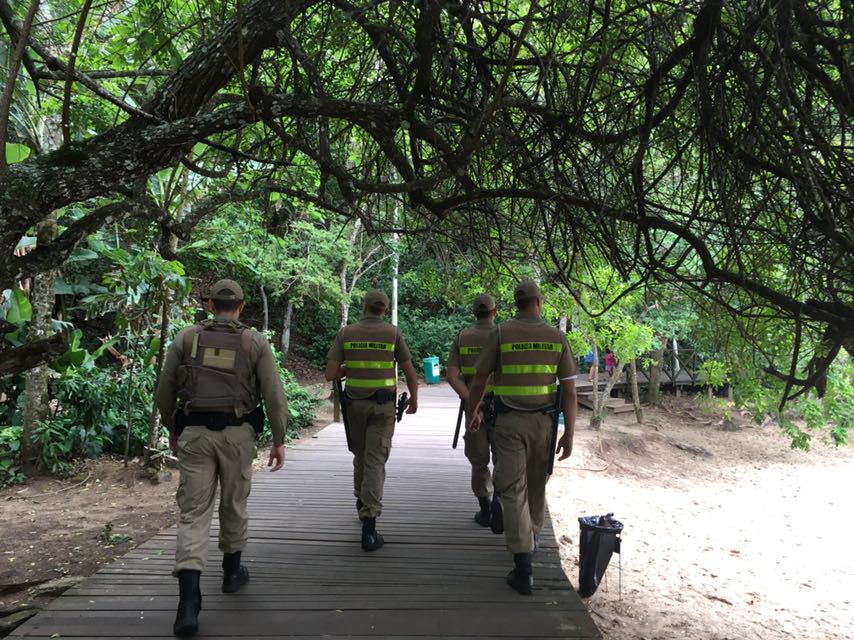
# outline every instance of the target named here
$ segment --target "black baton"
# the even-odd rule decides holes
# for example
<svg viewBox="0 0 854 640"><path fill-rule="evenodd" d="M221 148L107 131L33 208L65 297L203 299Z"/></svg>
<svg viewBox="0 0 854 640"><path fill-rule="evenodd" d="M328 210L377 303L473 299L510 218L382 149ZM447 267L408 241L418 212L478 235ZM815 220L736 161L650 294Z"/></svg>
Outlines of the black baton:
<svg viewBox="0 0 854 640"><path fill-rule="evenodd" d="M550 449L548 459L548 463L547 474L550 475L553 473L558 438L559 418L561 411L561 396L562 390L559 380L558 382L555 400L555 407L553 415L552 428L552 432L550 442Z"/></svg>
<svg viewBox="0 0 854 640"><path fill-rule="evenodd" d="M344 427L347 446L349 451L353 451L347 411L347 405L349 404L349 400L346 396L343 389L341 378L335 378L335 384L341 408L342 418Z"/></svg>
<svg viewBox="0 0 854 640"><path fill-rule="evenodd" d="M455 431L452 444L452 448L456 450L457 446L459 437L462 423L465 413L465 409L466 403L461 398L458 413Z"/></svg>

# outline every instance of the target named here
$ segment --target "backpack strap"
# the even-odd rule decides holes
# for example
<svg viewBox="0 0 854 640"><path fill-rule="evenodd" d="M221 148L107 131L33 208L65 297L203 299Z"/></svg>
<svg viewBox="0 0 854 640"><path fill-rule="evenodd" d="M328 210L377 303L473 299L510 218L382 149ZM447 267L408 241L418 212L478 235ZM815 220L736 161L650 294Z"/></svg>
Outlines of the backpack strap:
<svg viewBox="0 0 854 640"><path fill-rule="evenodd" d="M191 359L195 360L197 357L199 334L205 329L204 325L194 325L191 329L185 332L182 337L183 355L185 360Z"/></svg>

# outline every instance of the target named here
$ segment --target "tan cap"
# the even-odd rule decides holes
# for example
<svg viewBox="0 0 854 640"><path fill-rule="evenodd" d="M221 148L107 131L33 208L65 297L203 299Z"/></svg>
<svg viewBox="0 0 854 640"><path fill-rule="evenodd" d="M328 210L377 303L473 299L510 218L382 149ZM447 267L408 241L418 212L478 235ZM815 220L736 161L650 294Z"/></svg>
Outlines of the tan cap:
<svg viewBox="0 0 854 640"><path fill-rule="evenodd" d="M210 289L209 294L205 300L232 301L241 301L245 298L242 289L238 283L229 279L221 279L214 284Z"/></svg>
<svg viewBox="0 0 854 640"><path fill-rule="evenodd" d="M521 282L516 286L514 293L514 301L519 302L541 297L541 292L537 283L533 280L528 279Z"/></svg>
<svg viewBox="0 0 854 640"><path fill-rule="evenodd" d="M379 311L385 310L389 305L389 299L385 292L379 289L372 289L366 293L364 305L372 309Z"/></svg>
<svg viewBox="0 0 854 640"><path fill-rule="evenodd" d="M491 310L495 309L496 305L495 299L490 295L485 293L477 296L474 300L472 305L472 309L474 313Z"/></svg>

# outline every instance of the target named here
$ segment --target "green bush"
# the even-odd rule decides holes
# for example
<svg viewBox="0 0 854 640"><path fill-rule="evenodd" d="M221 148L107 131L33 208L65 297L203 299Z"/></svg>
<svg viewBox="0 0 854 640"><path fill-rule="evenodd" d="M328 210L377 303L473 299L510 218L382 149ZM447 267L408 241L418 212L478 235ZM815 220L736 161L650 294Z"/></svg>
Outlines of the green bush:
<svg viewBox="0 0 854 640"><path fill-rule="evenodd" d="M20 457L22 428L18 426L0 429L0 487L2 487L23 482L25 478L21 470Z"/></svg>
<svg viewBox="0 0 854 640"><path fill-rule="evenodd" d="M402 308L399 315L400 321L400 326L412 355L416 370L421 376L422 372L421 362L424 357L434 355L439 357L442 370L446 367L450 346L460 330L474 323L474 319L471 314L460 311L449 311L440 314L436 314L417 308Z"/></svg>
<svg viewBox="0 0 854 640"><path fill-rule="evenodd" d="M281 363L283 359L273 345L273 351L279 370L279 375L282 380L288 402L289 419L288 424L288 438L296 437L299 431L313 424L317 409L322 401L322 398L308 389L301 386L296 380L293 373L283 367ZM265 430L265 439L269 438L269 432Z"/></svg>

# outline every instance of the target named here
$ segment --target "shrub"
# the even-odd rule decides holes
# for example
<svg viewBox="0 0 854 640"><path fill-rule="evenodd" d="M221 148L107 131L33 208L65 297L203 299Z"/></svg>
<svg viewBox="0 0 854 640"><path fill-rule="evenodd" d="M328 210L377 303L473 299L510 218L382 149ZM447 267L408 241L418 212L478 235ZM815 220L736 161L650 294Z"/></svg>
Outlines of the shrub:
<svg viewBox="0 0 854 640"><path fill-rule="evenodd" d="M21 471L20 456L22 428L19 426L15 427L8 427L0 429L0 487L3 487L23 482L25 478Z"/></svg>

